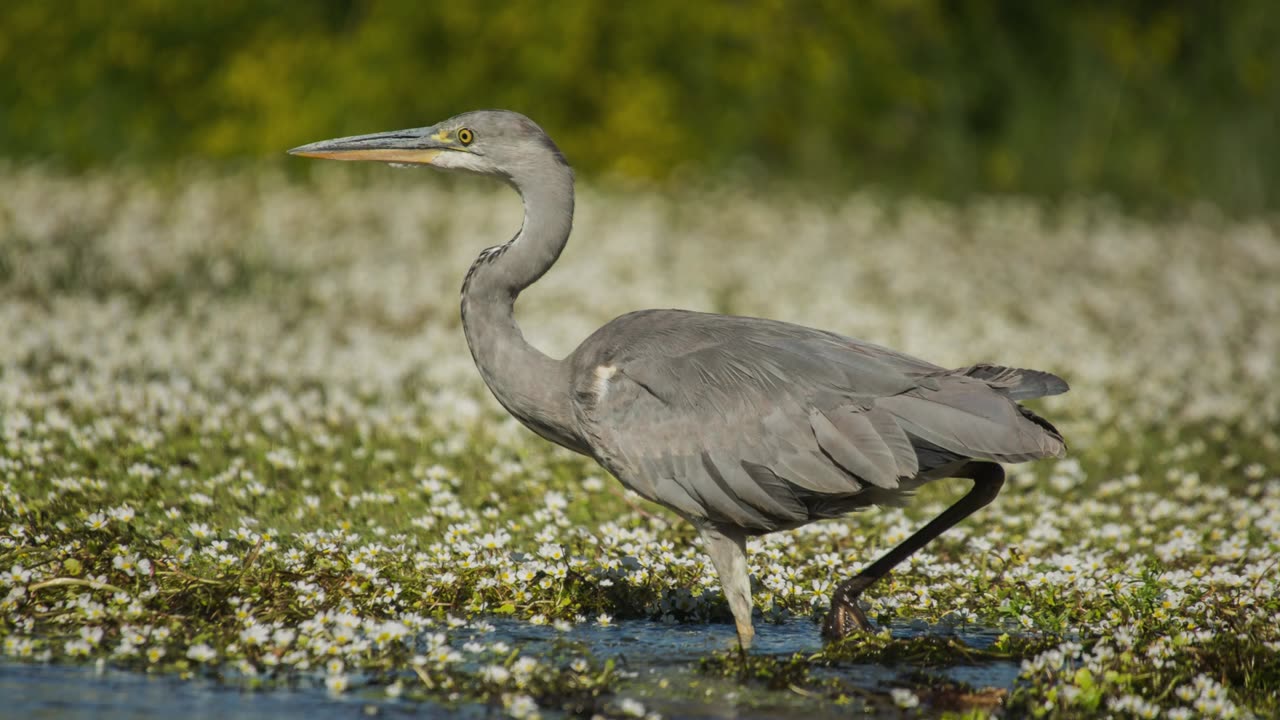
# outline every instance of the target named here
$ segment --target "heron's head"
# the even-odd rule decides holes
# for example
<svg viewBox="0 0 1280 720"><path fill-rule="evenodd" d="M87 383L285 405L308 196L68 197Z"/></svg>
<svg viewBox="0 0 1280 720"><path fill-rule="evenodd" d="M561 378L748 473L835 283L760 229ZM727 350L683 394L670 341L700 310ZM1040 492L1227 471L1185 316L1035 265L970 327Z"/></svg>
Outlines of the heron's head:
<svg viewBox="0 0 1280 720"><path fill-rule="evenodd" d="M483 110L464 113L429 127L346 137L316 142L289 150L290 154L308 157L353 161L379 161L399 166L426 165L438 168L499 176L518 184L524 179L534 179L552 169L569 170L566 161L554 143L538 125L521 114L503 110Z"/></svg>

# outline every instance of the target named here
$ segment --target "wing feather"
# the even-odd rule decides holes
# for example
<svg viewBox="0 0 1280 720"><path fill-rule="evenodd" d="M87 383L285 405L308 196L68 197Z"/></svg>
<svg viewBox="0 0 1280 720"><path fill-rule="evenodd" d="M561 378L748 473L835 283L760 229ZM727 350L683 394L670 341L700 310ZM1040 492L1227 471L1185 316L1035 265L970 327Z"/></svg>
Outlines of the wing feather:
<svg viewBox="0 0 1280 720"><path fill-rule="evenodd" d="M819 446L839 465L858 478L878 487L891 489L897 487L897 466L892 452L863 412L843 408L837 411L810 410L809 421Z"/></svg>
<svg viewBox="0 0 1280 720"><path fill-rule="evenodd" d="M893 415L882 408L874 407L867 412L866 416L892 454L896 467L896 475L900 478L916 476L920 469L918 450Z"/></svg>
<svg viewBox="0 0 1280 720"><path fill-rule="evenodd" d="M573 382L570 395L582 438L595 457L632 489L691 518L765 532L873 504L897 504L919 484L972 458L1015 461L1061 454L1066 446L1053 426L1016 404L1015 399L1065 391L1065 383L1048 373L987 364L951 371L888 349L816 330L765 320L674 311L643 311L618 318L583 343L570 359ZM605 386L595 370L610 367Z"/></svg>
<svg viewBox="0 0 1280 720"><path fill-rule="evenodd" d="M804 519L804 508L795 497L795 493L783 483L775 482L777 477L757 471L753 474L741 459L741 453L731 455L723 450L704 451L701 456L703 466L708 475L728 494L766 517L796 521ZM754 467L768 471L765 466L750 464Z"/></svg>
<svg viewBox="0 0 1280 720"><path fill-rule="evenodd" d="M1060 394L1069 391L1069 385L1059 377L1048 372L986 364L979 364L963 368L952 372L957 374L980 379L998 392L1012 400L1024 400Z"/></svg>
<svg viewBox="0 0 1280 720"><path fill-rule="evenodd" d="M1028 419L1016 404L990 390L980 381L965 377L950 377L935 391L914 391L879 400L877 405L894 414L906 432L927 442L964 456L1010 462L1019 462L1036 458L1061 456L1066 450L1061 437Z"/></svg>

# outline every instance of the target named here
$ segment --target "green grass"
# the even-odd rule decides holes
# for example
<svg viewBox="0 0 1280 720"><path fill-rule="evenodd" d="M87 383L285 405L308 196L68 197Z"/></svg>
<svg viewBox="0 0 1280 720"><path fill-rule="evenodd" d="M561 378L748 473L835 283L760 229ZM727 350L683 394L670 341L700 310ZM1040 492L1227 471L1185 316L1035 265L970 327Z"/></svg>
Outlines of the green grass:
<svg viewBox="0 0 1280 720"><path fill-rule="evenodd" d="M866 593L871 618L881 623L931 622L929 632L858 637L813 653L707 653L695 678L632 676L575 640L574 629L635 618L699 624L730 622L726 604L688 525L625 491L594 464L548 445L504 416L477 380L457 325L455 289L472 253L508 236L519 206L513 198L396 177L360 186L339 172L302 187L266 176L190 177L170 188L128 174L72 178L16 169L0 177L0 518L0 634L4 656L34 662L105 662L117 667L267 686L309 679L339 692L384 693L449 703L488 702L519 716L545 711L626 714L684 703L819 714L912 707L924 715L1269 717L1280 711L1280 405L1275 358L1280 356L1280 239L1273 224L1202 220L1155 226L1084 207L1049 218L1033 206L999 201L959 208L910 203L891 213L862 197L837 207L727 192L693 199L583 194L577 233L563 261L519 308L533 340L559 354L610 316L635 307L672 305L780 317L847 332L957 366L985 359L1054 370L1072 381L1072 393L1039 405L1073 445L1068 460L1015 467L1002 496ZM760 539L750 548L761 638L778 622L822 615L832 587L964 492L960 480L927 486L908 509L875 510ZM999 662L1022 664L1014 688L973 687L945 679L945 669ZM513 644L492 627L497 618L557 626L565 639L553 652ZM864 665L898 669L896 685L861 680ZM1004 634L989 648L965 643L966 628Z"/></svg>

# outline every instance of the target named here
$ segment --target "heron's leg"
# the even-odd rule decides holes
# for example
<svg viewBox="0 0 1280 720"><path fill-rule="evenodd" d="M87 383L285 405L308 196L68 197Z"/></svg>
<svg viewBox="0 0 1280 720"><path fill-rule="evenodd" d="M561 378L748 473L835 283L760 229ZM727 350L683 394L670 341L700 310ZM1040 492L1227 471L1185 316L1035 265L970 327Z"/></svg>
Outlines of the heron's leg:
<svg viewBox="0 0 1280 720"><path fill-rule="evenodd" d="M996 463L975 461L965 464L954 477L973 479L974 485L970 491L925 526L862 570L859 574L841 583L833 593L832 604L823 626L823 635L829 639L840 639L856 629L870 630L871 626L856 600L861 592L885 575L901 562L947 530L990 502L997 496L1004 482L1004 469Z"/></svg>
<svg viewBox="0 0 1280 720"><path fill-rule="evenodd" d="M706 550L716 570L727 601L734 617L740 646L744 651L749 649L754 637L754 630L752 622L752 601L749 572L745 547L745 534L726 532L710 527L700 528Z"/></svg>

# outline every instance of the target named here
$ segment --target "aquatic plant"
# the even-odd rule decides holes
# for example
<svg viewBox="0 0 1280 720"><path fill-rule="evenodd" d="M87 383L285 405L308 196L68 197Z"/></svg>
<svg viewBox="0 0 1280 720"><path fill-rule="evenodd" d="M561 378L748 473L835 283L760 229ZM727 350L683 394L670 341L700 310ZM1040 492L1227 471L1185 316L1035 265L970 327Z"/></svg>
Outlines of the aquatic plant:
<svg viewBox="0 0 1280 720"><path fill-rule="evenodd" d="M837 204L724 190L688 199L584 190L573 252L520 305L535 344L560 353L609 317L636 307L675 306L778 317L841 331L959 366L988 356L1055 371L1072 381L1073 393L1045 401L1073 448L1069 459L1017 471L997 502L923 551L866 597L873 620L930 623L926 637L871 636L815 653L708 654L694 680L638 678L573 640L573 629L643 619L669 623L727 623L728 613L714 576L688 527L622 489L592 464L545 444L504 416L477 379L458 327L455 289L472 256L518 224L518 204L506 193L332 171L303 186L269 174L183 175L168 183L120 172L74 177L12 167L0 174L0 648L11 659L87 662L256 685L311 682L333 691L492 704L519 718L550 711L646 715L674 697L745 707L793 701L810 710L856 703L911 710L1083 717L1102 711L1129 717L1269 716L1280 710L1280 382L1280 235L1270 221L1229 222L1206 212L1155 225L1085 204L1053 210L1002 199L959 207L852 196ZM964 490L959 484L928 486L909 508L871 511L754 541L754 594L766 622L819 616L833 586ZM943 686L937 668L999 661L1022 663L1014 688ZM566 636L554 651L520 644L492 628L510 620ZM850 669L870 664L903 669L897 685L860 683ZM980 648L943 631L986 628L1007 636Z"/></svg>

